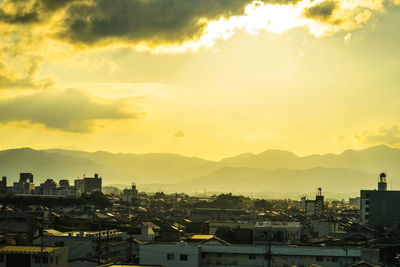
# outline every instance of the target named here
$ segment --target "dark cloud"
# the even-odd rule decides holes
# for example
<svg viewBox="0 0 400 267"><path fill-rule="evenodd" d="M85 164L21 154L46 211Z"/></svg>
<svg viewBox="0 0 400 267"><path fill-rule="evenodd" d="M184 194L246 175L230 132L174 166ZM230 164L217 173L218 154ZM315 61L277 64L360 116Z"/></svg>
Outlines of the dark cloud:
<svg viewBox="0 0 400 267"><path fill-rule="evenodd" d="M49 15L50 16L56 11L62 8L66 7L71 3L78 0L35 0L31 1L23 0L5 0L0 3L0 21L5 23L12 24L30 24L42 22L49 19Z"/></svg>
<svg viewBox="0 0 400 267"><path fill-rule="evenodd" d="M161 42L181 42L199 36L206 25L199 23L199 19L216 19L222 16L230 17L228 16L243 14L245 6L253 1L246 0L141 0L94 0L91 4L83 3L71 5L67 10L67 14L64 23L64 31L59 35L63 38L75 42L90 44L112 39L121 39L134 42L145 41L156 43Z"/></svg>
<svg viewBox="0 0 400 267"><path fill-rule="evenodd" d="M88 96L77 90L67 90L65 91L45 91L35 94L8 99L0 101L0 123L19 122L27 122L33 124L40 124L50 128L70 132L86 133L93 131L93 124L95 120L108 119L131 119L138 118L140 114L127 112L121 110L124 101L113 101L106 103L101 103L91 100Z"/></svg>
<svg viewBox="0 0 400 267"><path fill-rule="evenodd" d="M316 19L323 21L326 21L330 19L333 13L337 6L337 3L333 1L325 1L317 4L305 10L305 15L307 18Z"/></svg>

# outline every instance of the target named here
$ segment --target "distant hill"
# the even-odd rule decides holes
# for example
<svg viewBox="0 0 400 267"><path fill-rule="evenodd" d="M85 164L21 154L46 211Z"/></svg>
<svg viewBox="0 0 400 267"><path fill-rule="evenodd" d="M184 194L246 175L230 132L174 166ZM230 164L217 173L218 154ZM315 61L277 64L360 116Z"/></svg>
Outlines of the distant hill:
<svg viewBox="0 0 400 267"><path fill-rule="evenodd" d="M400 188L400 149L392 148L381 145L362 150L347 150L340 154L312 155L304 157L300 157L288 151L274 150L268 150L259 154L253 154L249 153L223 159L219 161L212 161L173 154L154 153L150 154L129 154L102 152L87 152L56 149L44 150L36 150L29 148L12 149L0 151L0 176L8 176L10 182L17 180L20 172L32 172L35 176L35 182L39 183L48 178L58 179L65 178L72 180L83 175L90 176L97 171L104 179L104 184L129 184L136 182L144 188L157 188L163 190L193 192L198 189L241 192L246 191L256 192L267 191L313 191L317 187L321 186L331 191L342 192L351 191L356 192L361 188L376 188L376 178L380 172L385 171L389 174L389 188Z"/></svg>

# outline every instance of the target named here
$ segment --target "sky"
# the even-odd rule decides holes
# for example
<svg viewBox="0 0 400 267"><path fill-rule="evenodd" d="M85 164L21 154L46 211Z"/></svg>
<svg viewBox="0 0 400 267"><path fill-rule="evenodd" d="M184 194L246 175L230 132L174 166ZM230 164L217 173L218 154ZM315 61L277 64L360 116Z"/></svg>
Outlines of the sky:
<svg viewBox="0 0 400 267"><path fill-rule="evenodd" d="M267 149L289 150L299 155L337 153L347 149L360 149L379 144L400 147L400 49L400 0L267 0L263 1L237 0L0 0L0 149L30 147L38 149L57 148L92 151L100 150L129 153L175 153L212 159L217 159L245 152L259 153Z"/></svg>

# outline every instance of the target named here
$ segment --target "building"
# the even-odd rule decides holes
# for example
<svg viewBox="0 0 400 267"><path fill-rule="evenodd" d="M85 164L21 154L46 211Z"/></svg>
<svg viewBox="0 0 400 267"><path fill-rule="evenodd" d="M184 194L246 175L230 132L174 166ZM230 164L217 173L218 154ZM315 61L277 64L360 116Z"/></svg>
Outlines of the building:
<svg viewBox="0 0 400 267"><path fill-rule="evenodd" d="M263 244L267 244L269 241L273 244L288 244L297 243L300 241L301 233L301 226L299 222L275 222L268 221L264 222L257 222L254 228L254 244L258 245Z"/></svg>
<svg viewBox="0 0 400 267"><path fill-rule="evenodd" d="M87 264L82 266L97 266L97 262L103 263L116 262L125 262L128 257L129 250L126 233L120 232L116 230L108 230L84 232L59 232L55 230L47 230L44 235L47 245L54 245L62 243L69 248L68 259L69 262L76 262L82 259L88 260L92 265Z"/></svg>
<svg viewBox="0 0 400 267"><path fill-rule="evenodd" d="M182 242L174 243L149 243L140 245L140 264L157 265L164 265L168 267L172 267L189 266L194 267L201 266L208 267L221 265L226 266L267 266L269 259L272 267L296 266L305 266L315 264L326 267L335 267L348 266L363 260L376 264L379 262L379 249L374 249L352 248L345 249L341 247L335 247L291 246L271 246L270 251L270 257L268 257L268 251L265 245L231 245L213 240L195 244Z"/></svg>
<svg viewBox="0 0 400 267"><path fill-rule="evenodd" d="M18 182L14 182L12 187L7 187L6 189L6 193L17 194L28 194L32 193L35 189L35 186L33 182L33 174L29 173L20 173L20 178Z"/></svg>
<svg viewBox="0 0 400 267"><path fill-rule="evenodd" d="M307 200L303 198L302 199L302 203L304 203L305 204L306 216L322 216L324 213L324 197L322 194L322 188L318 188L318 192L315 198L315 200Z"/></svg>
<svg viewBox="0 0 400 267"><path fill-rule="evenodd" d="M137 198L138 192L138 191L135 184L132 184L132 185L131 189L124 189L121 196L123 201L127 202L131 204Z"/></svg>
<svg viewBox="0 0 400 267"><path fill-rule="evenodd" d="M381 172L378 185L378 190L361 190L360 195L360 221L361 223L373 226L388 226L400 223L400 209L398 205L400 202L400 191L388 191L387 189L386 174Z"/></svg>
<svg viewBox="0 0 400 267"><path fill-rule="evenodd" d="M35 218L31 213L27 212L12 212L14 213L0 212L0 235L4 235L6 239L11 238L9 239L14 239L17 244L21 245L25 245L32 244L34 238L37 230L37 226Z"/></svg>
<svg viewBox="0 0 400 267"><path fill-rule="evenodd" d="M68 249L65 247L52 247L30 246L13 246L8 245L0 247L0 267L15 267L19 266L28 267L67 267Z"/></svg>
<svg viewBox="0 0 400 267"><path fill-rule="evenodd" d="M234 221L238 219L239 218L244 218L248 215L245 209L230 209L208 208L194 208L196 209L192 209L190 213L190 217L191 221L196 222L203 222L211 220L216 221Z"/></svg>
<svg viewBox="0 0 400 267"><path fill-rule="evenodd" d="M7 177L3 176L1 181L0 182L0 193L2 194L6 192L7 186Z"/></svg>
<svg viewBox="0 0 400 267"><path fill-rule="evenodd" d="M78 194L90 194L94 192L101 192L102 190L102 177L99 177L99 175L95 173L93 178L87 177L84 176L83 179L78 179L74 181L74 185L77 190L78 190Z"/></svg>
<svg viewBox="0 0 400 267"><path fill-rule="evenodd" d="M40 189L43 190L49 190L56 189L57 187L57 186L56 182L52 179L47 179L46 181L40 184Z"/></svg>
<svg viewBox="0 0 400 267"><path fill-rule="evenodd" d="M69 183L69 180L64 179L60 179L59 183L59 187L62 189L70 189L71 187Z"/></svg>
<svg viewBox="0 0 400 267"><path fill-rule="evenodd" d="M19 182L27 182L29 181L30 183L34 183L33 174L31 173L20 173L20 177Z"/></svg>

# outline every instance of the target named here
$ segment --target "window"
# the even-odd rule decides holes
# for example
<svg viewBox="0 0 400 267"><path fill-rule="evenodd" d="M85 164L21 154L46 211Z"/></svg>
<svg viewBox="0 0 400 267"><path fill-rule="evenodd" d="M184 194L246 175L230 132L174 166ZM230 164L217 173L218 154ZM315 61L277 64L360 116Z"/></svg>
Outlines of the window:
<svg viewBox="0 0 400 267"><path fill-rule="evenodd" d="M43 263L46 264L48 263L48 256L43 256L42 260L43 258Z"/></svg>
<svg viewBox="0 0 400 267"><path fill-rule="evenodd" d="M56 256L55 259L55 264L58 265L58 256Z"/></svg>
<svg viewBox="0 0 400 267"><path fill-rule="evenodd" d="M167 260L174 260L175 259L175 255L173 254L167 254Z"/></svg>
<svg viewBox="0 0 400 267"><path fill-rule="evenodd" d="M201 258L205 259L206 257L206 253L201 253Z"/></svg>
<svg viewBox="0 0 400 267"><path fill-rule="evenodd" d="M369 215L365 215L365 219L369 219Z"/></svg>
<svg viewBox="0 0 400 267"><path fill-rule="evenodd" d="M367 198L369 198L369 193L366 193L365 196Z"/></svg>
<svg viewBox="0 0 400 267"><path fill-rule="evenodd" d="M188 259L188 255L186 254L180 254L180 260L183 261L187 261Z"/></svg>
<svg viewBox="0 0 400 267"><path fill-rule="evenodd" d="M2 253L0 256L0 262L4 262L4 255Z"/></svg>
<svg viewBox="0 0 400 267"><path fill-rule="evenodd" d="M370 201L369 203L369 200L366 200L365 204L368 205L369 205Z"/></svg>
<svg viewBox="0 0 400 267"><path fill-rule="evenodd" d="M252 260L256 260L256 255L254 254L249 254L249 259Z"/></svg>
<svg viewBox="0 0 400 267"><path fill-rule="evenodd" d="M368 212L369 212L369 208L365 208L365 211Z"/></svg>
<svg viewBox="0 0 400 267"><path fill-rule="evenodd" d="M218 253L217 257L220 258L222 257L222 253Z"/></svg>
<svg viewBox="0 0 400 267"><path fill-rule="evenodd" d="M316 259L316 261L320 262L323 261L323 257L321 256L317 256Z"/></svg>

